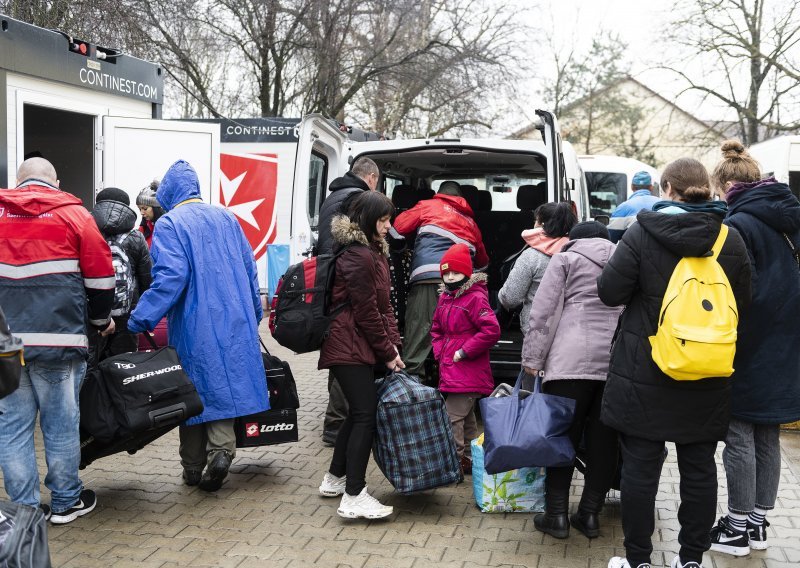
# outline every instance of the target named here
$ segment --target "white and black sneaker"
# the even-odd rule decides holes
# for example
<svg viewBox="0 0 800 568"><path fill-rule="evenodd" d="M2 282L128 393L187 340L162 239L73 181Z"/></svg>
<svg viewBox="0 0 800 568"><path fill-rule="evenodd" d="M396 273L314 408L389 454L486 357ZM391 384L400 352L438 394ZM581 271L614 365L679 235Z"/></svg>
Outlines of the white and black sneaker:
<svg viewBox="0 0 800 568"><path fill-rule="evenodd" d="M735 556L747 556L750 552L750 543L748 533L736 531L731 525L727 516L723 516L719 520L717 524L711 531L711 550L728 554Z"/></svg>
<svg viewBox="0 0 800 568"><path fill-rule="evenodd" d="M362 490L359 495L355 496L348 495L346 492L342 495L342 499L339 507L337 511L338 515L345 518L352 518L379 519L391 515L393 511L393 507L381 504L378 500L368 494L366 485Z"/></svg>
<svg viewBox="0 0 800 568"><path fill-rule="evenodd" d="M678 555L674 557L674 558L671 564L671 568L703 568L703 566L697 562L692 561L685 563L681 563L680 556Z"/></svg>
<svg viewBox="0 0 800 568"><path fill-rule="evenodd" d="M97 500L94 490L85 489L80 492L80 497L77 503L65 511L59 513L53 512L50 517L50 522L54 524L64 524L72 522L79 517L87 514L96 508Z"/></svg>
<svg viewBox="0 0 800 568"><path fill-rule="evenodd" d="M608 568L651 568L651 564L647 563L643 563L639 564L635 567L630 564L626 558L622 557L612 557L609 561Z"/></svg>
<svg viewBox="0 0 800 568"><path fill-rule="evenodd" d="M751 549L758 550L764 550L768 548L767 539L766 528L771 525L765 520L763 524L759 525L755 525L748 522L747 525L747 532L749 539L749 545Z"/></svg>

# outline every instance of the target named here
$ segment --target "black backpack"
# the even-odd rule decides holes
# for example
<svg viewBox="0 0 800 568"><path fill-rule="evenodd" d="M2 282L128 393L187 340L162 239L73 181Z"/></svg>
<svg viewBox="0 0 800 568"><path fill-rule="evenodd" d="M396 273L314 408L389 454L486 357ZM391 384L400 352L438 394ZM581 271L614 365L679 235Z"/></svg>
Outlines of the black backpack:
<svg viewBox="0 0 800 568"><path fill-rule="evenodd" d="M347 304L330 309L331 294L335 272L336 259L348 248L344 247L335 253L319 255L290 266L278 284L269 323L271 333L279 344L297 353L304 353L318 350L327 336L330 324Z"/></svg>
<svg viewBox="0 0 800 568"><path fill-rule="evenodd" d="M20 383L21 369L23 362L23 344L21 340L11 334L4 315L0 308L0 399L14 392L18 387Z"/></svg>

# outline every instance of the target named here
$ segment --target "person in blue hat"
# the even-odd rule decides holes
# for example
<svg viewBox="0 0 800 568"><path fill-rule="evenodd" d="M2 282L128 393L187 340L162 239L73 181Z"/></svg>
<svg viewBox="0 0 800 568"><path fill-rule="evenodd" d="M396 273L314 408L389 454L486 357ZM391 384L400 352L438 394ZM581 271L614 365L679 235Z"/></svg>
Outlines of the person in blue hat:
<svg viewBox="0 0 800 568"><path fill-rule="evenodd" d="M621 239L627 228L635 222L637 213L642 210L651 210L652 206L661 199L652 194L653 185L651 175L645 171L639 171L633 177L631 185L632 194L626 201L619 205L611 215L608 227L610 239L613 243L617 243Z"/></svg>

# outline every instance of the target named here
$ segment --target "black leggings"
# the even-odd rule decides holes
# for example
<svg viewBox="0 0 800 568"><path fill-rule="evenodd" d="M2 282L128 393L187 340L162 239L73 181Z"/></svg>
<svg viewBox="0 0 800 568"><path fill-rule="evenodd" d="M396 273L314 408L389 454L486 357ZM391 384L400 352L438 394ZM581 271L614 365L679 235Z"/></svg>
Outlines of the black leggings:
<svg viewBox="0 0 800 568"><path fill-rule="evenodd" d="M546 393L576 400L575 415L568 434L576 450L585 437L586 453L585 491L604 496L611 486L617 466L618 456L617 432L604 424L599 420L605 381L584 380L553 380L544 383L542 390ZM574 465L563 467L548 467L545 482L547 491L568 492L571 484Z"/></svg>
<svg viewBox="0 0 800 568"><path fill-rule="evenodd" d="M358 495L366 485L366 471L372 447L375 430L377 405L377 396L374 379L374 371L372 366L362 365L343 365L331 367L349 406L347 417L339 430L329 471L333 475L339 477L346 475L346 493L352 496Z"/></svg>

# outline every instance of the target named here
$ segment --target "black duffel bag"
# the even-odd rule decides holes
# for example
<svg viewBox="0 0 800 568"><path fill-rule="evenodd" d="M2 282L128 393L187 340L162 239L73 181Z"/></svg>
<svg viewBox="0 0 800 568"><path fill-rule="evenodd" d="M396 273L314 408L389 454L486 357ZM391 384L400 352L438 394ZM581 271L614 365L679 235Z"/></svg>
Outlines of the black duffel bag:
<svg viewBox="0 0 800 568"><path fill-rule="evenodd" d="M299 399L294 378L288 363L270 354L265 344L261 341L264 352L262 356L265 369L267 388L269 396L270 410L235 418L234 425L237 448L257 447L298 441L297 409L299 408Z"/></svg>
<svg viewBox="0 0 800 568"><path fill-rule="evenodd" d="M47 535L46 521L43 511L39 508L6 501L0 501L0 568L51 568L51 563Z"/></svg>
<svg viewBox="0 0 800 568"><path fill-rule="evenodd" d="M81 429L93 438L94 442L101 445L137 437L148 431L161 431L178 425L203 411L203 405L194 385L183 369L174 347L165 347L157 350L117 355L106 359L99 363L97 370L89 374L81 390L80 400L81 414Z"/></svg>

